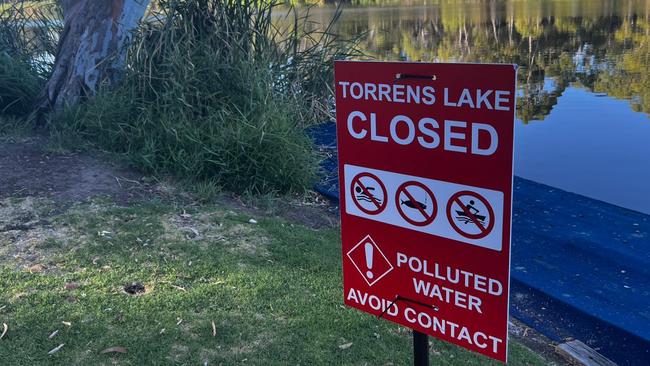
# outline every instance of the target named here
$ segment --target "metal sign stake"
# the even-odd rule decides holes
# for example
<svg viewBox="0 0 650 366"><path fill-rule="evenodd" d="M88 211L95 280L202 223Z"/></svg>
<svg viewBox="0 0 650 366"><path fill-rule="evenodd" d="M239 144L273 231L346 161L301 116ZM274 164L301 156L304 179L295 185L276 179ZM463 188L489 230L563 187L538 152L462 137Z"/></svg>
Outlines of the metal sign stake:
<svg viewBox="0 0 650 366"><path fill-rule="evenodd" d="M426 334L415 331L413 331L413 336L414 358L414 366L429 366L428 338Z"/></svg>

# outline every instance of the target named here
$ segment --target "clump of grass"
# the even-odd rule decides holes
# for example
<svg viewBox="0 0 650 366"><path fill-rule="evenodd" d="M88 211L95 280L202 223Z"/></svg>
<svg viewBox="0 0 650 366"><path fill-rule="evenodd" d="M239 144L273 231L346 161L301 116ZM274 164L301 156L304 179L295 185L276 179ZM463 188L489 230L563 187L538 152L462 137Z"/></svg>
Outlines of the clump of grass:
<svg viewBox="0 0 650 366"><path fill-rule="evenodd" d="M15 116L22 116L29 113L44 83L44 79L25 61L11 56L6 52L0 51L0 114Z"/></svg>
<svg viewBox="0 0 650 366"><path fill-rule="evenodd" d="M58 16L58 7L54 4L32 4L28 6L22 1L7 4L0 8L0 114L15 116L24 116L30 113L37 97L43 87L51 69L60 27L56 20Z"/></svg>
<svg viewBox="0 0 650 366"><path fill-rule="evenodd" d="M154 174L171 175L197 182L207 181L231 191L261 193L302 191L310 186L316 174L317 158L303 127L323 119L328 109L333 59L347 56L351 43L339 42L329 29L319 32L307 30L307 19L295 14L290 26L282 27L271 18L276 5L267 1L211 0L162 1L159 17L146 23L135 36L127 58L127 70L122 84L116 89L104 92L80 106L66 111L53 127L69 129L94 142L102 148L125 156L138 166Z"/></svg>
<svg viewBox="0 0 650 366"><path fill-rule="evenodd" d="M205 180L192 185L194 196L202 203L206 203L211 201L218 197L222 190L220 186L216 182L209 180Z"/></svg>

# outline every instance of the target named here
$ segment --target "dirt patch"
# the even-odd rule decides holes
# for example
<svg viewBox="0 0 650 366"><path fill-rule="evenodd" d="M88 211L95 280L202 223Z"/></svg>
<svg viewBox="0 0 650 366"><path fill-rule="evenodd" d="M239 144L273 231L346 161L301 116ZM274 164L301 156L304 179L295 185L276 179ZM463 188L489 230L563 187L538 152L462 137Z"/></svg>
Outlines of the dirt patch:
<svg viewBox="0 0 650 366"><path fill-rule="evenodd" d="M0 200L7 198L33 197L48 198L60 205L83 201L97 197L106 197L116 204L124 205L154 197L166 200L192 202L191 197L169 184L157 183L134 170L124 168L107 162L106 157L98 153L54 153L47 150L48 139L41 136L34 136L17 141L0 141ZM240 197L226 194L217 199L214 203L223 205L254 216L277 216L314 228L335 227L339 223L336 206L318 194L313 193L308 195L275 199L262 205L253 200L244 200Z"/></svg>
<svg viewBox="0 0 650 366"><path fill-rule="evenodd" d="M130 295L135 295L142 294L146 292L146 289L144 285L140 283L135 282L128 284L124 285L124 292Z"/></svg>
<svg viewBox="0 0 650 366"><path fill-rule="evenodd" d="M21 199L8 199L0 200L0 257L3 263L12 265L18 269L28 270L32 272L43 272L48 271L54 267L55 253L60 252L62 247L69 251L70 238L74 237L79 238L83 236L69 227L55 224L48 219L55 207L50 200L29 198Z"/></svg>
<svg viewBox="0 0 650 366"><path fill-rule="evenodd" d="M57 252L75 250L70 247L73 237L78 244L82 235L65 223L55 223L55 218L80 202L90 202L83 208L88 216L95 207L96 198L105 198L109 205L126 206L155 198L164 201L201 210L201 206L188 194L170 183L157 183L134 170L127 169L108 162L108 158L100 153L53 153L47 149L48 139L42 136L32 136L17 141L0 139L0 262L16 268L46 272L53 268ZM209 205L226 206L217 211L196 216L186 215L167 216L162 219L166 234L176 239L196 241L200 245L228 245L229 250L255 256L268 256L267 240L259 235L253 224L246 223L224 226L222 218L230 210L248 215L252 218L269 217L278 217L313 228L336 227L338 223L337 208L324 198L314 193L301 196L274 198L244 198L228 194L222 195Z"/></svg>
<svg viewBox="0 0 650 366"><path fill-rule="evenodd" d="M142 176L133 171L116 167L103 161L98 157L91 154L81 153L57 154L49 152L45 148L48 142L45 137L33 137L21 142L0 142L0 199L11 197L27 197L32 196L49 198L59 202L79 202L92 197L103 196L108 196L117 203L124 203L145 197L153 192L153 187L143 184L141 180Z"/></svg>

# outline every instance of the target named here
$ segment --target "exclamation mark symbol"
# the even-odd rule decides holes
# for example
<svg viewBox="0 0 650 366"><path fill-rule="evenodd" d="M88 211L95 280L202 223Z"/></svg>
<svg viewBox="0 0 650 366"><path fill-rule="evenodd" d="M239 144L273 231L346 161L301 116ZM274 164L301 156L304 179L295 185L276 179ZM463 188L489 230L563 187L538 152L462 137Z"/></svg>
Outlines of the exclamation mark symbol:
<svg viewBox="0 0 650 366"><path fill-rule="evenodd" d="M373 279L374 275L371 270L372 270L373 262L373 254L374 248L372 244L370 243L365 243L365 254L366 262L368 270L366 273L366 275L369 279Z"/></svg>

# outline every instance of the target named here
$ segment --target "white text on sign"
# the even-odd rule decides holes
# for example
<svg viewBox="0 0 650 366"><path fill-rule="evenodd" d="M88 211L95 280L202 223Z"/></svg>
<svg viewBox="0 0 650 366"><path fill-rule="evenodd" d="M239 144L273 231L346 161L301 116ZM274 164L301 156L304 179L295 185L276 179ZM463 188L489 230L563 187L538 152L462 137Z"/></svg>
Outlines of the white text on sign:
<svg viewBox="0 0 650 366"><path fill-rule="evenodd" d="M376 311L385 312L384 317L389 318L403 318L409 323L416 325L427 330L434 335L458 340L468 345L475 345L481 349L485 349L492 353L497 354L505 344L502 338L487 334L482 331L476 330L442 318L433 314L428 310L418 310L404 303L397 303L351 287L346 295L346 300L360 305L367 306Z"/></svg>
<svg viewBox="0 0 650 366"><path fill-rule="evenodd" d="M374 142L404 145L416 144L425 149L436 149L441 148L446 151L486 156L494 155L499 145L499 137L495 128L487 121L461 121L449 119L439 116L429 116L415 119L405 114L386 116L375 113L356 110L349 113L346 118L348 132L353 138L361 140L366 139ZM432 105L437 104L436 89L432 86L364 83L344 81L339 81L340 95L342 99L396 103ZM502 90L480 89L473 90L466 88L455 94L447 88L442 88L442 104L447 108L466 108L482 110L511 111L511 97L509 91Z"/></svg>
<svg viewBox="0 0 650 366"><path fill-rule="evenodd" d="M396 261L398 269L405 268L418 275L426 277L427 281L414 277L412 279L414 293L436 300L436 303L447 303L455 306L482 314L481 306L483 302L483 298L450 287L455 286L461 286L469 290L494 296L501 296L503 292L503 286L500 281L462 269L445 266L435 262L398 252Z"/></svg>
<svg viewBox="0 0 650 366"><path fill-rule="evenodd" d="M502 247L503 213L503 193L493 190L430 179L352 165L344 164L344 173L346 213L352 215L478 246L499 251ZM381 204L362 200L374 192L381 192L384 196ZM371 174L376 179L377 187L369 186L371 180L358 179ZM366 209L373 204L378 205L376 210ZM359 188L360 181L363 186Z"/></svg>
<svg viewBox="0 0 650 366"><path fill-rule="evenodd" d="M395 103L436 105L436 89L432 86L406 85L400 84L366 83L339 81L338 84L341 88L341 98L348 99ZM465 88L455 95L447 88L443 88L444 103L445 107L465 107L476 109L510 111L510 92L505 90L479 89L473 90Z"/></svg>
<svg viewBox="0 0 650 366"><path fill-rule="evenodd" d="M392 142L402 145L409 145L415 143L426 149L436 149L441 146L440 125L436 119L428 117L422 118L416 122L406 115L395 115L388 124L388 131L382 131L378 125L386 125L385 121L377 121L377 113L366 114L359 111L352 111L347 118L347 126L349 134L356 139L369 139L376 142L387 143ZM494 154L498 147L498 135L495 129L487 123L469 123L464 121L444 120L442 131L442 148L447 151L487 156ZM470 146L469 150L465 142L469 136ZM401 130L407 133L397 132Z"/></svg>

